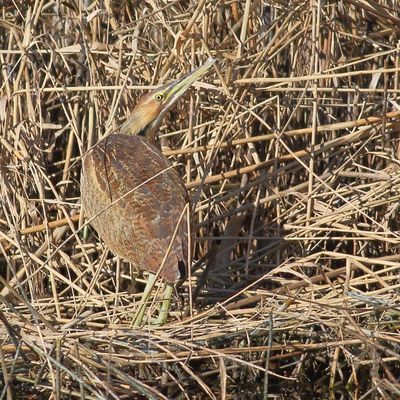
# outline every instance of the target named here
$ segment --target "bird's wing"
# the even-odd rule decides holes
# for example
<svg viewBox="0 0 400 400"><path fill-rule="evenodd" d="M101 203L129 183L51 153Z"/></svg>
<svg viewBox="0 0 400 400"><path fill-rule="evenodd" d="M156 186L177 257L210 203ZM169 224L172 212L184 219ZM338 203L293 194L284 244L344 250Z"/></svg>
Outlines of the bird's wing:
<svg viewBox="0 0 400 400"><path fill-rule="evenodd" d="M108 197L112 206L102 215L102 227L95 226L106 243L115 253L143 268L156 272L163 260L168 248L170 247L169 257L165 262L165 274L160 274L169 281L175 281L177 276L178 260L186 261L187 247L186 225L187 221L185 211L188 196L179 176L172 166L159 150L147 143L145 139L137 136L111 135L93 148L91 156L93 160L90 164L98 166L95 171L97 182L102 193ZM175 241L170 244L175 232ZM167 271L170 276L166 276Z"/></svg>

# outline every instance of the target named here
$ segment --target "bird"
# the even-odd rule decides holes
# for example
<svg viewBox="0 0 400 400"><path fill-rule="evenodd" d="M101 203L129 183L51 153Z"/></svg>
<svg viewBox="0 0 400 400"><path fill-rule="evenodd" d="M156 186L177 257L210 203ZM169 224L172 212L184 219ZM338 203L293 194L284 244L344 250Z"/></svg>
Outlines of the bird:
<svg viewBox="0 0 400 400"><path fill-rule="evenodd" d="M84 155L82 163L81 184L81 199L84 215L110 250L119 257L131 263L139 269L149 271L149 277L142 297L141 304L133 320L136 327L142 323L145 310L145 305L157 277L163 278L166 283L164 298L159 311L158 324L165 324L175 283L186 276L188 246L187 227L188 222L187 211L189 196L180 176L171 163L162 153L158 137L159 128L166 114L193 83L207 73L216 61L210 57L203 65L170 83L156 88L141 98L126 121L117 130L103 138Z"/></svg>

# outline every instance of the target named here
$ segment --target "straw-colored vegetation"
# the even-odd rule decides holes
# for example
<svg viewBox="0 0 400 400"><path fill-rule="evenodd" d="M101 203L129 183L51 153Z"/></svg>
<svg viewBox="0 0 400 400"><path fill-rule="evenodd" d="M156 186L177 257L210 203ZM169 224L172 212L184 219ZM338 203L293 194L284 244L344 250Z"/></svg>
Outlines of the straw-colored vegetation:
<svg viewBox="0 0 400 400"><path fill-rule="evenodd" d="M262 398L279 391L296 389L296 393L349 390L353 398L400 398L400 309L399 140L400 4L398 0L202 0L198 1L72 0L3 0L0 4L0 193L0 399L35 398L127 399L136 398ZM204 62L211 55L218 60L212 72L194 86L165 120L161 137L164 153L176 164L191 194L195 235L191 276L176 291L167 325L132 327L145 276L109 252L81 215L79 181L82 155L104 135L119 127L145 89L176 78ZM152 313L162 289L157 283L147 313Z"/></svg>

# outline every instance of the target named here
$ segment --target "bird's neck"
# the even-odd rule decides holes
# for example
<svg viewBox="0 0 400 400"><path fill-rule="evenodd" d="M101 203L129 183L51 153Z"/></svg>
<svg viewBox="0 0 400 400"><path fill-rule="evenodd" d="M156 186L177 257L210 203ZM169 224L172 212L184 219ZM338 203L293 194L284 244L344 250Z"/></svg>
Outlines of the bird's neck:
<svg viewBox="0 0 400 400"><path fill-rule="evenodd" d="M158 134L159 124L154 121L146 125L140 123L140 121L135 114L131 114L125 122L119 129L119 133L124 135L133 136L141 136L146 138L149 143L157 147L161 147L158 140Z"/></svg>

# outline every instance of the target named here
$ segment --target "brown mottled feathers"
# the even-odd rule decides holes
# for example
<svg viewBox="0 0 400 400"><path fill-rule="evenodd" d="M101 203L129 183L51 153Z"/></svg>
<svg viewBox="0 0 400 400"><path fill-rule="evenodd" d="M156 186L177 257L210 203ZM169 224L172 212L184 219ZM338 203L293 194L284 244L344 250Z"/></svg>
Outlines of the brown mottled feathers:
<svg viewBox="0 0 400 400"><path fill-rule="evenodd" d="M87 218L95 217L91 223L108 247L116 254L140 268L155 273L159 270L171 241L181 215L184 213L171 249L160 274L167 282L174 283L181 277L180 268L187 261L187 221L185 208L188 198L187 192L179 176L159 150L148 143L146 139L140 136L132 136L113 134L100 141L84 158L81 186L83 208Z"/></svg>

